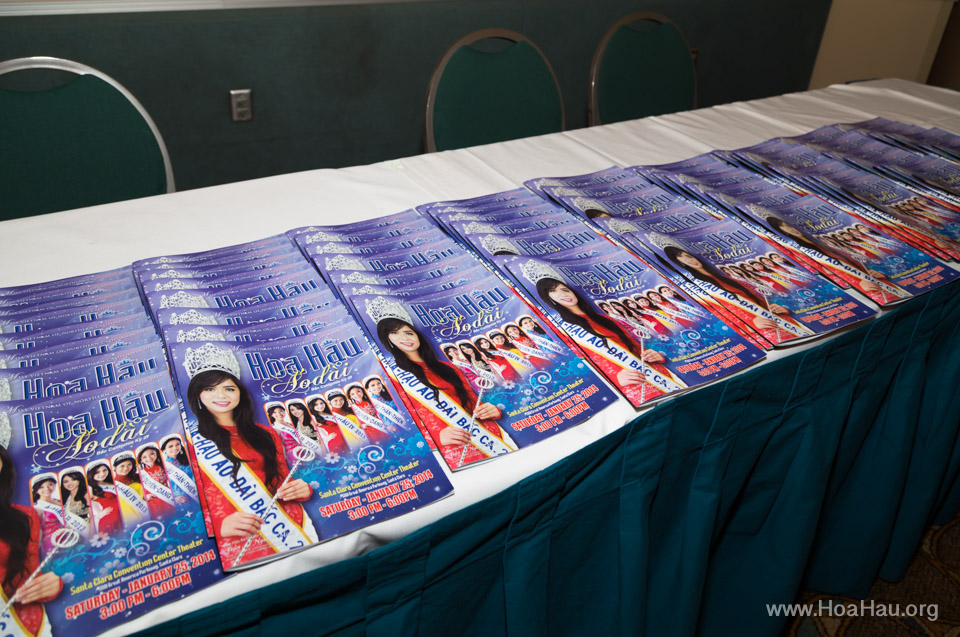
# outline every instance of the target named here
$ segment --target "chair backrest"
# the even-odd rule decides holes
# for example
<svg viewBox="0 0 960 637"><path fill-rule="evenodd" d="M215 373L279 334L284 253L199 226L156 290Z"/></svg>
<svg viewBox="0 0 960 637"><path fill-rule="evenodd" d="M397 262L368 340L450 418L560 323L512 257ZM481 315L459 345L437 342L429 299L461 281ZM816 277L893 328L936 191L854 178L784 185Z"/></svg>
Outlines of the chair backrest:
<svg viewBox="0 0 960 637"><path fill-rule="evenodd" d="M0 62L0 74L41 69L64 71L77 75L65 84L47 90L27 91L0 89L0 219L16 218L135 198L174 191L174 180L167 150L157 127L144 108L122 85L105 74L83 64L49 57L30 57Z"/></svg>
<svg viewBox="0 0 960 637"><path fill-rule="evenodd" d="M505 29L484 29L470 34L459 40L443 55L431 78L426 101L425 146L428 152L459 148L560 131L564 129L564 110L559 85L550 64L537 46L521 34ZM499 50L483 50L491 44L499 44Z"/></svg>
<svg viewBox="0 0 960 637"><path fill-rule="evenodd" d="M596 50L591 67L588 112L590 126L686 110L696 107L697 87L695 63L688 43L676 25L663 15L651 12L635 12L617 21L605 33Z"/></svg>

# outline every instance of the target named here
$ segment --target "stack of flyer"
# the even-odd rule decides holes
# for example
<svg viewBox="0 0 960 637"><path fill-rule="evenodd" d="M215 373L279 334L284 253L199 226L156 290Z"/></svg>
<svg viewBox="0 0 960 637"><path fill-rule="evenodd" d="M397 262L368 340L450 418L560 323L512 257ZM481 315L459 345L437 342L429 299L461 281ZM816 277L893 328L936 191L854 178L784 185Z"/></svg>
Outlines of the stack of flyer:
<svg viewBox="0 0 960 637"><path fill-rule="evenodd" d="M579 424L616 401L616 395L570 347L509 286L427 218L412 210L348 226L303 228L291 233L330 283L345 300L364 329L425 435L430 438L451 470L461 469L514 451ZM401 228L417 228L416 232L402 233Z"/></svg>
<svg viewBox="0 0 960 637"><path fill-rule="evenodd" d="M453 489L429 448L389 387L382 369L358 327L309 262L284 234L257 241L201 253L167 256L135 262L134 273L163 335L182 404L191 450L194 454L209 533L215 538L225 571L253 566L423 506L448 495Z"/></svg>
<svg viewBox="0 0 960 637"><path fill-rule="evenodd" d="M432 204L422 208L494 266L529 299L635 407L647 405L727 375L763 359L764 353L667 281L663 276L626 250L603 237L574 214L534 194L533 189L601 188L620 194L648 184L620 169L612 169L579 179L546 179L527 184L532 190L513 191L470 200ZM529 208L550 210L533 217L521 216Z"/></svg>
<svg viewBox="0 0 960 637"><path fill-rule="evenodd" d="M0 289L0 545L3 613L0 619L3 635L72 635L97 633L216 581L222 575L213 542L208 541L191 464L188 460L181 418L161 343L143 307L129 268L21 287Z"/></svg>

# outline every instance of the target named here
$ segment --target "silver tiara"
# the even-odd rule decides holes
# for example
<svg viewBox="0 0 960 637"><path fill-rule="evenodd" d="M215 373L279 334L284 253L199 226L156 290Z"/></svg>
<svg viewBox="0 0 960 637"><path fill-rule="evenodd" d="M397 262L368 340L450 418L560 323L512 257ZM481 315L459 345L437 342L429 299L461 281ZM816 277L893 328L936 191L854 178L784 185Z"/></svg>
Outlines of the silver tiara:
<svg viewBox="0 0 960 637"><path fill-rule="evenodd" d="M622 235L632 232L639 231L639 228L634 224L628 221L621 219L614 218L609 220L607 224L608 229L615 234Z"/></svg>
<svg viewBox="0 0 960 637"><path fill-rule="evenodd" d="M701 180L695 177L679 173L670 173L670 178L674 180L678 183L685 184L702 184Z"/></svg>
<svg viewBox="0 0 960 637"><path fill-rule="evenodd" d="M10 383L8 379L4 378L0 378L0 401L8 401L12 400L12 392Z"/></svg>
<svg viewBox="0 0 960 637"><path fill-rule="evenodd" d="M367 274L363 272L351 272L353 273L341 275L341 283L351 283L374 284L381 284L380 279L376 276L371 274Z"/></svg>
<svg viewBox="0 0 960 637"><path fill-rule="evenodd" d="M322 231L306 236L306 243L308 244L319 243L325 241L332 241L336 242L342 240L341 235Z"/></svg>
<svg viewBox="0 0 960 637"><path fill-rule="evenodd" d="M177 343L199 341L227 341L226 337L222 334L213 332L202 326L198 326L188 331L178 330L176 338Z"/></svg>
<svg viewBox="0 0 960 637"><path fill-rule="evenodd" d="M545 186L560 186L564 184L560 181L555 179L546 178L535 180L534 185L539 188L543 188Z"/></svg>
<svg viewBox="0 0 960 637"><path fill-rule="evenodd" d="M372 300L365 300L365 310L375 324L386 318L393 318L401 320L411 325L413 324L411 317L402 304L387 297L380 296Z"/></svg>
<svg viewBox="0 0 960 637"><path fill-rule="evenodd" d="M780 218L771 210L763 206L755 204L751 204L747 206L747 207L750 212L755 215L765 220L773 218L778 219Z"/></svg>
<svg viewBox="0 0 960 637"><path fill-rule="evenodd" d="M6 413L0 413L0 446L8 449L12 436L12 428L10 424L9 417Z"/></svg>
<svg viewBox="0 0 960 637"><path fill-rule="evenodd" d="M354 288L353 294L375 294L381 291L375 288L370 285L365 285L359 288Z"/></svg>
<svg viewBox="0 0 960 637"><path fill-rule="evenodd" d="M155 286L155 291L168 290L197 289L197 284L192 284L188 285L179 279L173 279L167 282L159 283Z"/></svg>
<svg viewBox="0 0 960 637"><path fill-rule="evenodd" d="M687 252L687 249L675 240L667 235L655 232L644 233L643 236L648 242L662 249L664 249L671 246Z"/></svg>
<svg viewBox="0 0 960 637"><path fill-rule="evenodd" d="M216 319L197 310L191 309L179 314L175 313L171 313L170 322L173 325L187 324L194 325L217 325Z"/></svg>
<svg viewBox="0 0 960 637"><path fill-rule="evenodd" d="M521 270L525 278L535 284L542 279L549 278L562 282L565 280L560 273L549 264L541 261L529 260L521 264Z"/></svg>
<svg viewBox="0 0 960 637"><path fill-rule="evenodd" d="M151 275L151 279L166 278L187 277L188 273L184 272L179 272L175 270L166 270L159 273L154 273Z"/></svg>
<svg viewBox="0 0 960 637"><path fill-rule="evenodd" d="M485 235L478 238L482 247L492 254L500 252L504 252L517 255L521 254L519 248L505 237L501 235Z"/></svg>
<svg viewBox="0 0 960 637"><path fill-rule="evenodd" d="M170 296L161 295L160 306L161 309L173 307L194 307L207 308L209 306L203 296L199 295L191 294L185 291L180 291Z"/></svg>
<svg viewBox="0 0 960 637"><path fill-rule="evenodd" d="M552 191L553 195L560 196L573 197L578 196L582 193L579 190L567 187L555 187Z"/></svg>
<svg viewBox="0 0 960 637"><path fill-rule="evenodd" d="M354 247L348 245L346 246L339 242L329 242L324 245L315 247L314 246L313 251L316 254L323 254L327 253L334 254L353 254Z"/></svg>
<svg viewBox="0 0 960 637"><path fill-rule="evenodd" d="M202 372L215 370L228 372L239 379L240 375L240 364L232 351L218 347L212 343L207 343L197 348L187 348L183 364L190 378Z"/></svg>
<svg viewBox="0 0 960 637"><path fill-rule="evenodd" d="M719 200L727 204L732 206L736 206L740 204L739 200L723 193L716 192L712 192L711 195L715 197Z"/></svg>
<svg viewBox="0 0 960 637"><path fill-rule="evenodd" d="M151 261L147 261L143 262L145 265L149 265L164 264L173 262L173 260L168 257L160 257Z"/></svg>
<svg viewBox="0 0 960 637"><path fill-rule="evenodd" d="M354 257L348 257L344 255L337 255L336 257L325 259L326 270L365 270L366 268L362 260Z"/></svg>
<svg viewBox="0 0 960 637"><path fill-rule="evenodd" d="M576 208L582 211L586 211L588 209L592 209L601 211L610 214L610 211L603 205L594 199L583 197L577 197L572 200L572 205Z"/></svg>
<svg viewBox="0 0 960 637"><path fill-rule="evenodd" d="M471 222L464 225L463 230L464 234L494 233L498 232L496 228L490 224L479 222Z"/></svg>
<svg viewBox="0 0 960 637"><path fill-rule="evenodd" d="M448 221L477 221L482 220L482 216L477 214L471 213L458 213L452 214L448 219Z"/></svg>

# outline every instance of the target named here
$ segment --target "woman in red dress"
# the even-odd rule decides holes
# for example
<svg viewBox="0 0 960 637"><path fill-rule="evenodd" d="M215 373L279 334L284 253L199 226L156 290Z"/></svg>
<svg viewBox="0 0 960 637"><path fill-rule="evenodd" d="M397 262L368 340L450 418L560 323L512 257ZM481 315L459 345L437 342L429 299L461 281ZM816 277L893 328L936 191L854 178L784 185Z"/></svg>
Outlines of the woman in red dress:
<svg viewBox="0 0 960 637"><path fill-rule="evenodd" d="M50 634L50 625L42 604L55 599L62 589L62 583L59 577L53 572L40 573L28 584L24 584L31 573L40 566L40 520L35 510L31 507L12 503L15 486L15 467L6 449L0 444L0 584L2 588L2 601L4 605L16 593L17 599L9 611L15 627L30 635Z"/></svg>
<svg viewBox="0 0 960 637"><path fill-rule="evenodd" d="M259 515L240 509L227 495L227 485L217 483L212 477L225 483L237 479L241 466L260 482L270 496L278 496L277 508L311 540L316 540L315 531L300 502L309 499L313 492L303 479L292 479L281 486L289 472L279 435L272 429L255 422L253 401L246 389L232 373L217 369L197 372L191 379L187 393L188 405L197 418L199 435L213 443L232 468L227 478L206 475L202 483L224 565L233 566L248 537L255 536L242 557L246 562L276 554L277 550L260 534L264 521Z"/></svg>
<svg viewBox="0 0 960 637"><path fill-rule="evenodd" d="M113 535L121 531L123 527L119 504L112 474L107 463L103 462L98 462L88 466L86 473L92 497L92 508L96 531L100 534Z"/></svg>
<svg viewBox="0 0 960 637"><path fill-rule="evenodd" d="M363 387L359 384L351 384L346 389L351 408L371 443L376 444L385 444L390 442L390 432L396 432L396 427L389 427L383 421Z"/></svg>
<svg viewBox="0 0 960 637"><path fill-rule="evenodd" d="M159 449L151 444L139 450L137 458L141 471L142 484L152 519L176 515L176 506L165 468L160 457Z"/></svg>

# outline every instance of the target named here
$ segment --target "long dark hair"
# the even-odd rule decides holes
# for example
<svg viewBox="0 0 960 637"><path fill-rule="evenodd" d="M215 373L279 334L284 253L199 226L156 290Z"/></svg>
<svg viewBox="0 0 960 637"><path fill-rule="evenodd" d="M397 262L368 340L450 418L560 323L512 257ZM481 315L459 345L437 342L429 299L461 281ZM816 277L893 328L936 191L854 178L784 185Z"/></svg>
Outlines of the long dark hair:
<svg viewBox="0 0 960 637"><path fill-rule="evenodd" d="M714 266L705 260L675 246L665 246L664 251L673 264L677 267L688 273L695 279L707 281L726 291L735 290L737 294L749 300L760 307L765 307L765 302L752 291L732 278L722 273ZM705 271L706 275L687 266L678 260L678 256L681 252L689 254L698 260Z"/></svg>
<svg viewBox="0 0 960 637"><path fill-rule="evenodd" d="M209 370L199 373L191 379L187 394L188 404L198 421L198 431L200 435L214 442L218 449L232 464L232 478L236 480L241 461L233 451L230 442L230 433L219 425L207 409L201 408L200 395L204 389L218 385L227 380L233 381L239 389L240 400L232 415L239 436L259 454L263 460L267 486L276 488L282 479L277 460L277 448L273 438L269 432L255 423L253 401L246 389L237 378L228 372L217 370Z"/></svg>
<svg viewBox="0 0 960 637"><path fill-rule="evenodd" d="M27 575L25 564L27 556L27 551L31 538L31 527L29 515L12 504L16 477L15 467L13 461L5 447L0 446L0 501L0 539L9 547L9 551L6 564L6 573L2 583L3 587L11 587L16 578Z"/></svg>
<svg viewBox="0 0 960 637"><path fill-rule="evenodd" d="M107 468L107 478L103 481L110 484L114 484L113 476L108 463L104 462L100 462L88 469L86 473L92 494L94 497L99 498L104 497L105 493L101 486L96 480L94 476L98 469L102 466Z"/></svg>
<svg viewBox="0 0 960 637"><path fill-rule="evenodd" d="M288 402L287 410L290 420L294 427L298 429L303 426L309 426L310 413L305 403L298 400ZM295 406L300 410L301 410L302 416L297 418L290 409Z"/></svg>
<svg viewBox="0 0 960 637"><path fill-rule="evenodd" d="M40 499L39 494L39 490L42 485L48 482L53 482L56 487L56 481L52 477L48 477L43 479L35 481L31 486L32 500L35 503Z"/></svg>
<svg viewBox="0 0 960 637"><path fill-rule="evenodd" d="M866 268L862 264L836 251L822 242L821 240L804 232L800 229L776 217L770 217L767 221L777 232L805 247L821 253L857 269L862 271ZM785 231L786 226L790 228L801 235L801 237L797 237Z"/></svg>
<svg viewBox="0 0 960 637"><path fill-rule="evenodd" d="M532 321L533 327L529 328L528 332L531 331L535 333L540 335L547 336L547 334L543 327L535 320L531 317L527 316L522 316L518 321L518 326L526 319Z"/></svg>
<svg viewBox="0 0 960 637"><path fill-rule="evenodd" d="M308 406L309 412L315 419L319 425L326 424L328 418L321 413L316 407L318 401L323 403L329 414L329 408L325 400L321 397L317 396L308 401Z"/></svg>
<svg viewBox="0 0 960 637"><path fill-rule="evenodd" d="M335 412L340 411L345 412L355 416L355 413L352 408L351 402L345 393L341 390L332 390L326 394L327 402L331 410ZM337 397L341 397L344 402L343 406L339 408L333 407L332 400Z"/></svg>
<svg viewBox="0 0 960 637"><path fill-rule="evenodd" d="M182 466L186 466L190 463L182 440L178 436L173 436L162 441L161 452L162 453L164 447L170 442L175 440L180 443L180 451L175 457L176 463Z"/></svg>
<svg viewBox="0 0 960 637"><path fill-rule="evenodd" d="M73 500L84 502L86 501L87 487L83 473L80 471L72 471L63 475L60 480L60 490L62 502L66 505L67 501L72 498L69 491L63 483L63 480L68 477L75 479L79 484L76 496Z"/></svg>
<svg viewBox="0 0 960 637"><path fill-rule="evenodd" d="M421 333L409 323L400 319L387 317L379 321L377 325L377 336L384 349L392 355L398 367L412 374L424 385L434 390L434 400L439 403L440 395L439 388L428 380L422 368L411 360L389 340L389 334L405 327L412 329L419 339L420 344L417 351L427 368L455 388L459 404L465 406L469 404L471 397L462 380L453 367L440 362L433 350Z"/></svg>
<svg viewBox="0 0 960 637"><path fill-rule="evenodd" d="M368 395L371 395L370 384L374 381L380 382L382 390L377 396L383 401L393 403L393 399L386 387L383 380L378 376L374 376L369 378L364 382L364 386L368 393Z"/></svg>
<svg viewBox="0 0 960 637"><path fill-rule="evenodd" d="M568 287L565 282L552 278L543 278L536 282L537 293L546 305L556 310L564 321L577 325L600 339L604 347L608 347L607 340L604 336L596 332L584 316L576 314L552 299L549 294L561 285ZM578 306L590 320L617 335L634 355L641 356L640 348L633 339L629 337L620 325L614 320L597 312L591 303L585 303L578 293L570 288L578 300Z"/></svg>

